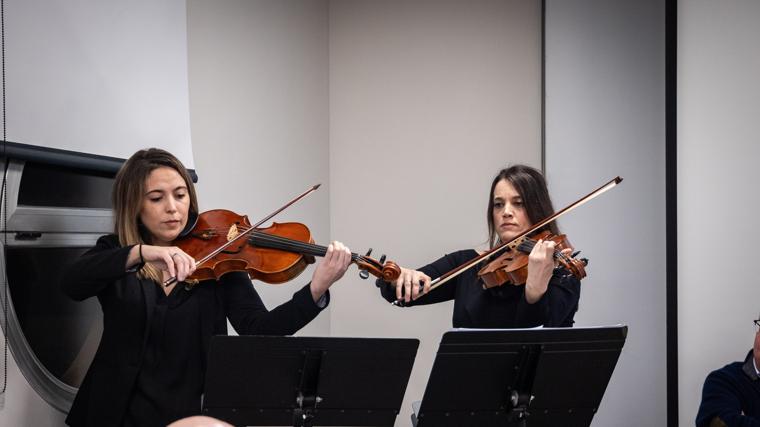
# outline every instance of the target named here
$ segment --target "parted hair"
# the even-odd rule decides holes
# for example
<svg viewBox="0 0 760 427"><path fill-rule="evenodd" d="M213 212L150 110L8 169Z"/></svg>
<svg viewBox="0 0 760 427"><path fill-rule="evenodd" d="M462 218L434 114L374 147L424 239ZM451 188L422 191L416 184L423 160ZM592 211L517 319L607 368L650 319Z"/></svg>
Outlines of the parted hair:
<svg viewBox="0 0 760 427"><path fill-rule="evenodd" d="M493 221L494 195L495 186L502 180L510 182L520 196L531 224L535 224L554 213L554 209L548 191L545 179L541 172L529 166L517 164L500 170L494 178L490 188L487 213L487 220L489 236L489 244L492 249L501 242ZM554 234L560 234L558 224L554 221L536 231L548 230Z"/></svg>
<svg viewBox="0 0 760 427"><path fill-rule="evenodd" d="M190 200L188 217L198 213L198 206L196 194L192 180L186 168L177 158L167 151L156 148L149 148L137 152L128 159L122 166L116 176L112 192L112 202L114 214L114 233L118 236L120 244L124 246L143 244L152 244L150 232L141 224L140 213L146 190L145 186L147 178L153 170L163 167L169 167L178 172L185 182ZM142 278L150 278L159 283L162 281L162 272L152 265L145 265L137 275Z"/></svg>

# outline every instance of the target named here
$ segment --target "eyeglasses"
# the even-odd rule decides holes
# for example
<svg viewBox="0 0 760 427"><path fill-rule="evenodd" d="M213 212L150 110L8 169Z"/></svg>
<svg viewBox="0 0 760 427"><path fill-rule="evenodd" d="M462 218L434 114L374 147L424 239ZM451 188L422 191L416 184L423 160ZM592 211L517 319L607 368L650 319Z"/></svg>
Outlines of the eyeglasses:
<svg viewBox="0 0 760 427"><path fill-rule="evenodd" d="M754 320L753 323L754 323L756 332L760 332L760 319L756 319L758 320Z"/></svg>

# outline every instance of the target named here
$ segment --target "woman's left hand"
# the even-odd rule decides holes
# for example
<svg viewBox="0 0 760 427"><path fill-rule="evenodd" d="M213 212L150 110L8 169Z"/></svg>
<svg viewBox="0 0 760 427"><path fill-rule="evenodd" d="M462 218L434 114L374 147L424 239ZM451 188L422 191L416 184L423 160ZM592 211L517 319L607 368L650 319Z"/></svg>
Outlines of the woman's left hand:
<svg viewBox="0 0 760 427"><path fill-rule="evenodd" d="M546 292L555 266L554 253L556 247L555 242L548 240L538 240L529 255L528 268L528 275L525 287L525 297L527 302L532 304L538 301Z"/></svg>
<svg viewBox="0 0 760 427"><path fill-rule="evenodd" d="M310 289L315 303L319 300L329 287L343 276L351 262L351 253L348 247L344 246L341 242L335 241L329 245L325 256L318 264L313 274Z"/></svg>

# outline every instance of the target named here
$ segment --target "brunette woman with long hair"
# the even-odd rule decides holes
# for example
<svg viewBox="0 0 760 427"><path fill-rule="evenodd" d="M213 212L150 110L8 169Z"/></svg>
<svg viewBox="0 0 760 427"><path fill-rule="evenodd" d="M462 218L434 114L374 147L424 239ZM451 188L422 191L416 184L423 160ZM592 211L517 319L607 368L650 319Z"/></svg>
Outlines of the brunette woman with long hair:
<svg viewBox="0 0 760 427"><path fill-rule="evenodd" d="M555 242L539 240L529 254L528 276L525 284L517 286L507 285L485 289L477 275L478 268L472 268L428 293L431 280L475 258L479 253L473 249L467 249L448 254L430 264L415 270L403 268L400 277L393 283L378 280L377 284L384 298L390 301L404 300L404 306L422 305L454 300L453 326L473 328L518 328L539 326L556 327L567 327L572 326L580 295L580 281L554 261ZM489 243L491 248L503 242L508 242L554 212L544 176L536 169L523 165L516 165L500 170L491 183L486 216L489 234ZM554 234L559 234L559 228L554 221L543 228Z"/></svg>

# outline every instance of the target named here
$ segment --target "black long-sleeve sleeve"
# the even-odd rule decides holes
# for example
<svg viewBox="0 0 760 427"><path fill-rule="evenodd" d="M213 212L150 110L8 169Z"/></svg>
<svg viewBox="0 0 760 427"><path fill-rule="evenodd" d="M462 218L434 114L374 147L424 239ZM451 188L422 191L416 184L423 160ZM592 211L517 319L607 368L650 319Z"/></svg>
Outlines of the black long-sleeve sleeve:
<svg viewBox="0 0 760 427"><path fill-rule="evenodd" d="M464 259L468 260L465 253L469 251L461 251L451 254L447 254L432 263L419 268L418 270L424 273L434 280L457 267L467 261L461 261ZM458 277L453 280L449 281L427 294L415 300L404 304L408 306L432 304L455 299L456 295L456 288L458 281ZM393 303L396 299L396 293L394 285L381 279L377 279L376 284L380 289L382 297ZM471 251L476 255L475 251Z"/></svg>
<svg viewBox="0 0 760 427"><path fill-rule="evenodd" d="M83 300L89 297L98 295L107 286L124 277L129 273L125 267L129 252L133 246L119 246L117 237L113 235L107 235L99 238L95 246L86 252L65 270L61 278L61 288L64 293L75 300Z"/></svg>
<svg viewBox="0 0 760 427"><path fill-rule="evenodd" d="M710 373L707 377L704 384L701 402L696 419L696 427L707 427L714 418L719 418L729 427L760 427L760 382L755 374L753 379L746 371L751 374L754 369L752 362L753 353L750 352L745 362L735 362Z"/></svg>
<svg viewBox="0 0 760 427"><path fill-rule="evenodd" d="M555 327L572 326L574 314L577 310L580 293L580 281L562 268L555 269L546 292L537 302L530 304L525 298L525 286L506 285L488 289L483 289L483 284L477 275L477 265L416 300L404 304L404 306L422 305L454 300L453 327L489 328L514 328L540 326ZM478 253L473 250L463 250L446 255L418 270L434 279L473 259ZM396 301L395 287L391 284L378 279L377 284L383 297L389 301Z"/></svg>
<svg viewBox="0 0 760 427"><path fill-rule="evenodd" d="M224 311L237 332L243 334L265 334L290 335L296 332L314 318L327 304L321 307L313 301L308 284L295 293L292 299L271 310L267 309L256 292L247 274L234 272L223 275L217 284L223 294ZM101 294L108 286L134 272L125 268L131 246L120 246L115 235L106 235L99 239L94 247L85 253L66 269L61 280L61 287L65 294L76 300L81 300ZM324 300L329 303L329 290Z"/></svg>
<svg viewBox="0 0 760 427"><path fill-rule="evenodd" d="M239 334L258 335L292 335L316 317L325 306L320 307L314 301L308 284L295 293L292 299L271 310L267 310L260 297L255 291L246 273L229 273L221 277L220 281L224 290L225 311L232 325ZM329 303L329 290L326 294L326 303Z"/></svg>

